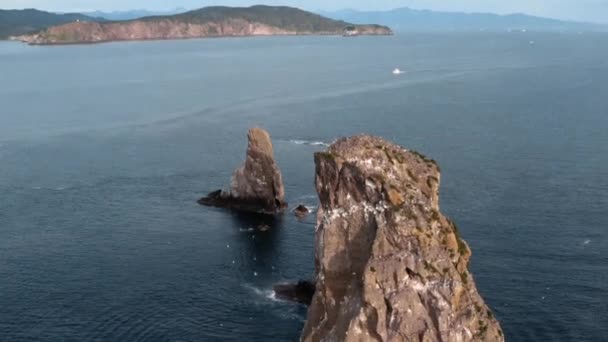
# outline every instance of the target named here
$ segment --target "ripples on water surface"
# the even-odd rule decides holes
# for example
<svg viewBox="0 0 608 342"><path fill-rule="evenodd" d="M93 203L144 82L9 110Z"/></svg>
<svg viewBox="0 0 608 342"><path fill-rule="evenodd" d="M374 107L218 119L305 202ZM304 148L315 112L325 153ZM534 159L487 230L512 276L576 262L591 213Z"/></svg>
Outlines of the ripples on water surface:
<svg viewBox="0 0 608 342"><path fill-rule="evenodd" d="M229 340L272 341L297 340L305 318L305 308L273 300L271 284L312 274L314 215L301 223L288 215L273 223L274 229L263 234L250 229L259 223L221 210L199 207L194 201L206 192L226 185L233 169L243 161L246 128L257 124L271 131L290 203L315 206L312 154L340 136L365 132L380 135L436 158L443 168L442 209L457 222L474 252L472 266L479 289L496 312L510 341L603 341L608 334L608 220L605 215L608 202L608 36L599 34L423 34L373 38L300 37L120 43L87 46L29 47L15 43L0 44L0 341L198 341ZM398 66L406 74L395 76L390 72Z"/></svg>

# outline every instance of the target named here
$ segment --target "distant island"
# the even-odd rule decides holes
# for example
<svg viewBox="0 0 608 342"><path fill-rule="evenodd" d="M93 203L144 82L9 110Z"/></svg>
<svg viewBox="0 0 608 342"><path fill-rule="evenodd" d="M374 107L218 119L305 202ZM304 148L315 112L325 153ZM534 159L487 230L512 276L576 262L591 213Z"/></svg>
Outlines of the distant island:
<svg viewBox="0 0 608 342"><path fill-rule="evenodd" d="M331 19L295 8L258 5L244 8L236 7L208 7L175 15L146 17L134 20L108 22L93 20L78 21L48 28L36 33L22 35L12 38L33 45L73 44L92 43L115 41L220 37L288 35L391 35L392 31L388 26L349 23L344 21Z"/></svg>
<svg viewBox="0 0 608 342"><path fill-rule="evenodd" d="M368 11L344 10L320 13L330 18L351 22L356 24L368 21L383 25L387 25L397 31L477 31L481 30L496 31L518 30L561 31L608 31L608 26L590 23L566 21L521 14L515 14L501 15L489 13L474 13L421 10L404 7L386 11Z"/></svg>

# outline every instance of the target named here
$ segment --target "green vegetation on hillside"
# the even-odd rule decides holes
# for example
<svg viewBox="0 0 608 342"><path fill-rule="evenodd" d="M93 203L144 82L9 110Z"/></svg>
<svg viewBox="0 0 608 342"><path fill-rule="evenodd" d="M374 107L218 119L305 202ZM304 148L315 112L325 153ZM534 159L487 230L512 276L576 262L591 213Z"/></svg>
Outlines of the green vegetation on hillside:
<svg viewBox="0 0 608 342"><path fill-rule="evenodd" d="M38 31L52 26L79 21L103 21L103 19L97 18L93 18L80 14L58 14L41 11L33 9L27 9L25 10L0 10L0 39L7 39L8 37L26 34Z"/></svg>
<svg viewBox="0 0 608 342"><path fill-rule="evenodd" d="M252 22L264 24L286 30L304 32L335 32L343 29L350 24L343 21L331 19L309 12L290 7L257 5L250 7L235 7L213 6L191 11L181 14L169 16L155 16L143 18L140 20L151 21L162 19L170 19L189 23L202 24L210 22L217 22L232 19L242 19Z"/></svg>

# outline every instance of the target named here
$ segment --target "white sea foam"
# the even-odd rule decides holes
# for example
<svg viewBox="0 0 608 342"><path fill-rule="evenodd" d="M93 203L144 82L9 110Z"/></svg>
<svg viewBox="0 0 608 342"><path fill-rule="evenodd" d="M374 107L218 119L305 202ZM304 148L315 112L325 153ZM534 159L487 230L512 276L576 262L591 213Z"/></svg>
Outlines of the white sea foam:
<svg viewBox="0 0 608 342"><path fill-rule="evenodd" d="M316 212L318 208L318 195L314 194L311 194L307 195L300 196L293 202L295 203L296 202L303 205L312 213L312 212ZM292 207L291 211L295 211L296 207Z"/></svg>
<svg viewBox="0 0 608 342"><path fill-rule="evenodd" d="M274 291L270 289L261 289L249 284L244 284L243 287L257 295L257 296L272 300L273 301L279 302L282 300L277 299Z"/></svg>
<svg viewBox="0 0 608 342"><path fill-rule="evenodd" d="M585 245L589 245L591 242L591 240L589 239L587 240L586 240L582 243Z"/></svg>
<svg viewBox="0 0 608 342"><path fill-rule="evenodd" d="M309 212L315 212L317 210L318 206L316 205L304 205L304 207L308 209ZM290 210L293 212L295 212L297 208L298 207L295 207Z"/></svg>
<svg viewBox="0 0 608 342"><path fill-rule="evenodd" d="M258 288L249 284L244 284L243 287L252 293L254 298L257 297L262 299L255 302L254 305L260 305L270 310L268 311L272 314L285 319L293 320L297 320L303 322L305 321L305 317L300 313L300 308L296 305L290 305L286 307L280 307L278 311L276 308L276 303L287 303L292 304L294 303L277 298L273 290L266 290Z"/></svg>
<svg viewBox="0 0 608 342"><path fill-rule="evenodd" d="M331 144L322 141L318 141L300 140L295 139L293 140L289 140L289 142L294 144L301 145L314 146L318 146L329 147L330 145Z"/></svg>
<svg viewBox="0 0 608 342"><path fill-rule="evenodd" d="M71 187L47 187L35 186L30 189L37 190L44 190L59 191L63 191L68 189Z"/></svg>

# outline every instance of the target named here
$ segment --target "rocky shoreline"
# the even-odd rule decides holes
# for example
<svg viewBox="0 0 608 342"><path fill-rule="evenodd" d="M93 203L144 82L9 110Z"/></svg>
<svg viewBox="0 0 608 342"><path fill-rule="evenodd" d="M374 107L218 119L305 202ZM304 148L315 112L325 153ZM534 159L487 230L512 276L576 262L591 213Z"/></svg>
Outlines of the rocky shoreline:
<svg viewBox="0 0 608 342"><path fill-rule="evenodd" d="M179 40L213 38L235 38L281 36L341 36L345 34L341 31L314 32L310 31L285 31L254 24L247 28L225 30L225 33L208 33L214 29L205 26L187 25L177 25L171 29L166 29L162 27L155 27L148 25L143 25L137 30L122 34L123 28L118 27L114 28L111 24L89 23L72 23L50 28L42 32L34 34L11 37L9 40L20 41L29 45L83 45L125 41L172 40ZM370 36L386 36L393 35L392 31L380 28L368 27L361 27L357 35Z"/></svg>

